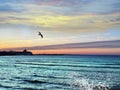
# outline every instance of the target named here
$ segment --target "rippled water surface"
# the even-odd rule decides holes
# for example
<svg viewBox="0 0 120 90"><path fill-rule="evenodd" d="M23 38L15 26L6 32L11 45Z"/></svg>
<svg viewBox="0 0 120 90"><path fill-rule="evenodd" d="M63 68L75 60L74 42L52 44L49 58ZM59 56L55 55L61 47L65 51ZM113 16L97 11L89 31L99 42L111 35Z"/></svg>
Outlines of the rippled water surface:
<svg viewBox="0 0 120 90"><path fill-rule="evenodd" d="M69 55L56 55L58 56L52 55L43 55L39 56L0 56L0 90L120 90L120 56L81 56L75 55L77 56Z"/></svg>

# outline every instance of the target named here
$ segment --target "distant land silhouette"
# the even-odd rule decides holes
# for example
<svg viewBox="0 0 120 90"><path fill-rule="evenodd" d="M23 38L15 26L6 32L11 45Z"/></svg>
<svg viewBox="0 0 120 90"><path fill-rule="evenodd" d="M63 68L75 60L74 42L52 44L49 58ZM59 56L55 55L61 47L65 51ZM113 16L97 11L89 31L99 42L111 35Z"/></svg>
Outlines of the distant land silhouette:
<svg viewBox="0 0 120 90"><path fill-rule="evenodd" d="M32 52L28 51L26 49L21 52L19 51L20 52L16 51L0 51L0 56L4 56L8 55L12 56L13 55L33 55Z"/></svg>

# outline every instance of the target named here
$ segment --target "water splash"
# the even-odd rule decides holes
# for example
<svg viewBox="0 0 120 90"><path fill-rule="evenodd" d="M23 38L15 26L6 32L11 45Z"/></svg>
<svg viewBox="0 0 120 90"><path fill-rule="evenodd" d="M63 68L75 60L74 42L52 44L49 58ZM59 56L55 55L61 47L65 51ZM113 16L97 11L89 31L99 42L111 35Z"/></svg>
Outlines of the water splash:
<svg viewBox="0 0 120 90"><path fill-rule="evenodd" d="M85 77L81 76L80 78L80 75L76 74L78 73L73 73L72 76L71 82L71 86L72 90L109 90L110 89L108 84L107 86L107 83L98 81L92 80L87 77L83 76ZM78 77L78 76L79 76L79 77Z"/></svg>

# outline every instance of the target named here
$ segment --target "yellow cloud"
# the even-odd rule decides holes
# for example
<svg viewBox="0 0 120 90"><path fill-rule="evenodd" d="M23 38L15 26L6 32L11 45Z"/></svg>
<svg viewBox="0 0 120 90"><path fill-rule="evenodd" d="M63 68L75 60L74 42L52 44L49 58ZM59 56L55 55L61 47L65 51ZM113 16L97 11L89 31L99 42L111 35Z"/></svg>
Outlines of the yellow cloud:
<svg viewBox="0 0 120 90"><path fill-rule="evenodd" d="M45 28L54 28L58 30L80 30L78 31L83 30L102 30L114 27L119 27L120 21L115 18L119 18L119 14L102 15L87 15L71 16L60 16L52 15L54 16L50 15L40 16L32 15L34 16L30 15L24 15L18 16L17 14L12 16L15 18L9 18L9 17L5 19L2 23L19 24L23 24L33 26L37 26Z"/></svg>

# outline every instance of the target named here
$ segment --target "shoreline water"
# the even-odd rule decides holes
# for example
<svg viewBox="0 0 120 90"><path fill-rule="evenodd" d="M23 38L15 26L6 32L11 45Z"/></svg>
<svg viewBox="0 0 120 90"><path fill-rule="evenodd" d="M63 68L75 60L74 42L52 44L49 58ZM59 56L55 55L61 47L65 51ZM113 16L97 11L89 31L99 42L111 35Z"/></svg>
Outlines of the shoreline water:
<svg viewBox="0 0 120 90"><path fill-rule="evenodd" d="M34 55L30 56L6 56L0 57L0 89L5 90L24 90L26 89L31 90L29 89L36 90L119 90L120 82L120 56L83 56L63 55L38 55Z"/></svg>

